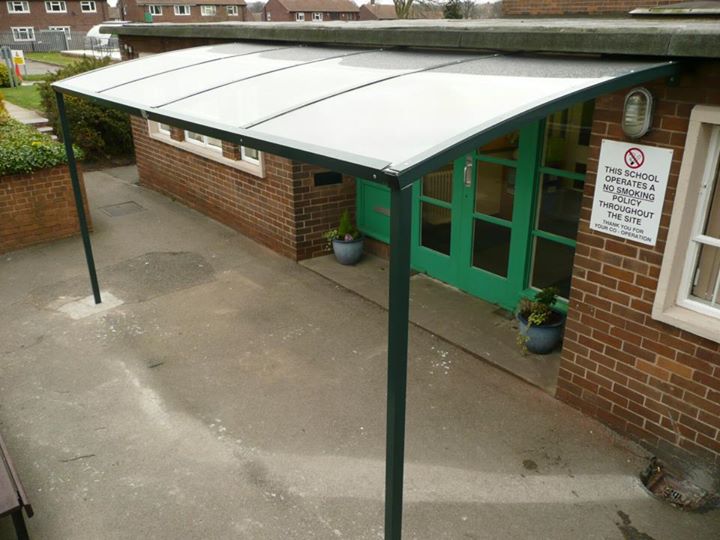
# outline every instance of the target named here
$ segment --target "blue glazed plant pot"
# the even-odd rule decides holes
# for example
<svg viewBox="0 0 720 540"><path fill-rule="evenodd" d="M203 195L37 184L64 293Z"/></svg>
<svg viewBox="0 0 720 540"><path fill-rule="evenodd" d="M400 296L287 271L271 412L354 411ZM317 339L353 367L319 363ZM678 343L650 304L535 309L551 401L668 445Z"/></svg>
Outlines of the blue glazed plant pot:
<svg viewBox="0 0 720 540"><path fill-rule="evenodd" d="M344 265L354 265L359 261L363 253L363 238L362 236L356 239L347 241L338 239L333 239L332 243L333 251L338 262Z"/></svg>
<svg viewBox="0 0 720 540"><path fill-rule="evenodd" d="M529 325L525 317L519 313L516 316L519 323L519 329L520 335L528 338L525 344L526 349L535 354L547 354L553 351L558 345L562 338L565 319L564 314L556 312L559 316L559 320L553 323L541 326Z"/></svg>

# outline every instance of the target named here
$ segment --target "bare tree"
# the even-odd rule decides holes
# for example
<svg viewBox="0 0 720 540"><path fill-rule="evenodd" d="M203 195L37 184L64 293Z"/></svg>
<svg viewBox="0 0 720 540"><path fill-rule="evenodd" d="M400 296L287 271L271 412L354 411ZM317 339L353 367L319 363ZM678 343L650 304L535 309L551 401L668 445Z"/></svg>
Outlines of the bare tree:
<svg viewBox="0 0 720 540"><path fill-rule="evenodd" d="M460 6L460 11L464 19L469 19L474 18L476 7L475 0L460 0L459 4Z"/></svg>
<svg viewBox="0 0 720 540"><path fill-rule="evenodd" d="M410 18L414 0L393 0L394 5L396 14L399 19L406 19Z"/></svg>

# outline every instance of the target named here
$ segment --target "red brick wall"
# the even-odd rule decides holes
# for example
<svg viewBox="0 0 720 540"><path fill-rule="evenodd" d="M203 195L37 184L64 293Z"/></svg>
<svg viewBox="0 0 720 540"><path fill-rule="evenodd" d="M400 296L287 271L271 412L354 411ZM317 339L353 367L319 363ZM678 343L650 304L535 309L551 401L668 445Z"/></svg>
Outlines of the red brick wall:
<svg viewBox="0 0 720 540"><path fill-rule="evenodd" d="M297 231L298 260L315 257L320 255L327 254L327 242L323 237L324 233L337 226L340 216L346 208L355 219L356 197L355 178L348 176L343 176L343 183L316 187L314 183L314 173L325 170L314 166L295 162L293 186Z"/></svg>
<svg viewBox="0 0 720 540"><path fill-rule="evenodd" d="M190 6L190 15L175 15L173 5L163 4L162 0L159 0L156 4L162 6L162 15L153 15L153 23L193 23L222 22L226 21L233 22L248 20L247 13L247 6L240 3L236 4L238 8L238 15L234 16L227 15L226 5L216 5L216 16L203 16L201 12L201 5L194 5ZM145 5L137 5L134 0L128 0L125 4L125 12L124 19L133 22L145 22L145 14L149 12L149 6Z"/></svg>
<svg viewBox="0 0 720 540"><path fill-rule="evenodd" d="M33 172L28 174L0 176L0 253L22 248L32 245L71 236L80 232L69 173L66 165ZM86 212L90 222L90 218L86 202Z"/></svg>
<svg viewBox="0 0 720 540"><path fill-rule="evenodd" d="M263 9L262 14L262 21L268 21L267 14L270 13L270 22L289 21L296 21L296 12L290 12L277 0L268 0ZM354 20L358 20L358 12L323 12L323 22L334 20L347 21ZM312 22L312 11L304 12L305 22Z"/></svg>
<svg viewBox="0 0 720 540"><path fill-rule="evenodd" d="M504 16L540 15L545 16L559 16L573 14L595 15L608 14L626 14L637 7L650 7L667 4L677 3L677 0L503 0L502 9Z"/></svg>
<svg viewBox="0 0 720 540"><path fill-rule="evenodd" d="M638 142L675 150L657 245L650 247L590 230L589 223L601 139L625 140L619 124L625 92L620 92L597 99L575 262L569 312L564 342L557 397L651 448L681 449L712 463L720 464L720 344L653 320L651 312L658 281L691 109L696 104L720 105L720 63L693 66L695 72L682 77L679 86L666 86L663 82L647 85L657 100L652 131Z"/></svg>
<svg viewBox="0 0 720 540"><path fill-rule="evenodd" d="M265 154L265 177L262 178L148 137L147 121L134 117L132 123L138 169L141 184L177 199L183 203L235 229L258 242L289 258L300 260L324 253L325 241L322 234L337 224L344 208L355 209L355 185L352 177L344 177L342 184L315 187L313 173L323 170L313 166L297 163L281 157Z"/></svg>
<svg viewBox="0 0 720 540"><path fill-rule="evenodd" d="M96 0L96 13L82 13L80 6L80 0L66 0L67 13L47 13L45 9L44 0L29 0L30 13L9 13L5 2L0 2L0 31L10 31L10 27L18 27L29 26L34 27L37 36L38 30L46 30L51 26L70 26L72 30L86 32L93 26L109 19L107 2L103 0Z"/></svg>

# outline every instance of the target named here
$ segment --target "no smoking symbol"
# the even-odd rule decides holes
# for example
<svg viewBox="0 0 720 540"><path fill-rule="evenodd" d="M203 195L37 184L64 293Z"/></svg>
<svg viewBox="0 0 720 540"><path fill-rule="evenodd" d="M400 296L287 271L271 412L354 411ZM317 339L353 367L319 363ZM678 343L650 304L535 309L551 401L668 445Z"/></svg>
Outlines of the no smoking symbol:
<svg viewBox="0 0 720 540"><path fill-rule="evenodd" d="M633 147L626 151L624 157L624 161L627 166L633 169L636 169L643 165L645 158L643 151L639 148Z"/></svg>

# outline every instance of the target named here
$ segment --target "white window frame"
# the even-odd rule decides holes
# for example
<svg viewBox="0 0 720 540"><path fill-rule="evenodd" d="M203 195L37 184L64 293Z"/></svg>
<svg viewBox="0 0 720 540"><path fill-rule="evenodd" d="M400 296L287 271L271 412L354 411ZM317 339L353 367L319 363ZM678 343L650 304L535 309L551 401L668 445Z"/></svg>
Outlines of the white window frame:
<svg viewBox="0 0 720 540"><path fill-rule="evenodd" d="M271 21L272 19L271 13L270 12L266 12L265 19L267 21Z"/></svg>
<svg viewBox="0 0 720 540"><path fill-rule="evenodd" d="M191 6L182 4L178 5L174 5L174 15L177 16L190 16L191 14ZM181 7L182 9L183 12L181 12Z"/></svg>
<svg viewBox="0 0 720 540"><path fill-rule="evenodd" d="M95 0L82 0L80 3L81 13L97 13L97 5Z"/></svg>
<svg viewBox="0 0 720 540"><path fill-rule="evenodd" d="M178 141L172 138L168 125L148 120L148 131L151 138L222 164L262 178L265 178L264 165L264 154L257 150L257 159L248 155L248 149L240 145L240 159L233 159L223 155L222 142L220 147L207 143L208 137L200 134L196 134L203 141L190 138L187 131L183 132L186 140Z"/></svg>
<svg viewBox="0 0 720 540"><path fill-rule="evenodd" d="M71 31L71 27L69 26L50 26L49 25L48 30L63 31L65 34L65 36L68 41L72 40Z"/></svg>
<svg viewBox="0 0 720 540"><path fill-rule="evenodd" d="M217 14L217 7L214 5L202 5L201 8L201 16L216 16Z"/></svg>
<svg viewBox="0 0 720 540"><path fill-rule="evenodd" d="M304 12L296 12L296 16L295 18L296 22L304 22L305 20L305 16Z"/></svg>
<svg viewBox="0 0 720 540"><path fill-rule="evenodd" d="M12 0L6 2L8 13L17 14L30 14L30 3L26 0ZM16 9L19 7L21 9Z"/></svg>
<svg viewBox="0 0 720 540"><path fill-rule="evenodd" d="M153 16L162 16L163 14L163 9L162 5L156 4L150 4L152 5L148 5L148 12Z"/></svg>
<svg viewBox="0 0 720 540"><path fill-rule="evenodd" d="M720 247L720 240L701 234L713 188L711 181L720 182L720 178L715 178L720 151L720 107L698 105L692 110L678 182L667 240L652 313L653 318L716 342L720 342L720 309L693 298L690 294L700 245Z"/></svg>
<svg viewBox="0 0 720 540"><path fill-rule="evenodd" d="M317 22L322 22L323 20L323 13L319 12L313 12L312 15L312 21Z"/></svg>
<svg viewBox="0 0 720 540"><path fill-rule="evenodd" d="M199 146L210 151L222 153L222 141L208 136L185 130L184 133L185 141L191 144ZM220 144L214 144L209 141L216 141Z"/></svg>
<svg viewBox="0 0 720 540"><path fill-rule="evenodd" d="M11 27L11 31L15 42L30 42L35 41L34 27ZM24 30L28 37L19 37L20 33L23 32Z"/></svg>
<svg viewBox="0 0 720 540"><path fill-rule="evenodd" d="M54 14L67 13L67 4L65 0L46 0L44 3L46 12L50 14ZM59 9L54 9L55 6Z"/></svg>
<svg viewBox="0 0 720 540"><path fill-rule="evenodd" d="M227 5L226 8L226 12L228 16L238 16L239 14L239 9L237 5Z"/></svg>

